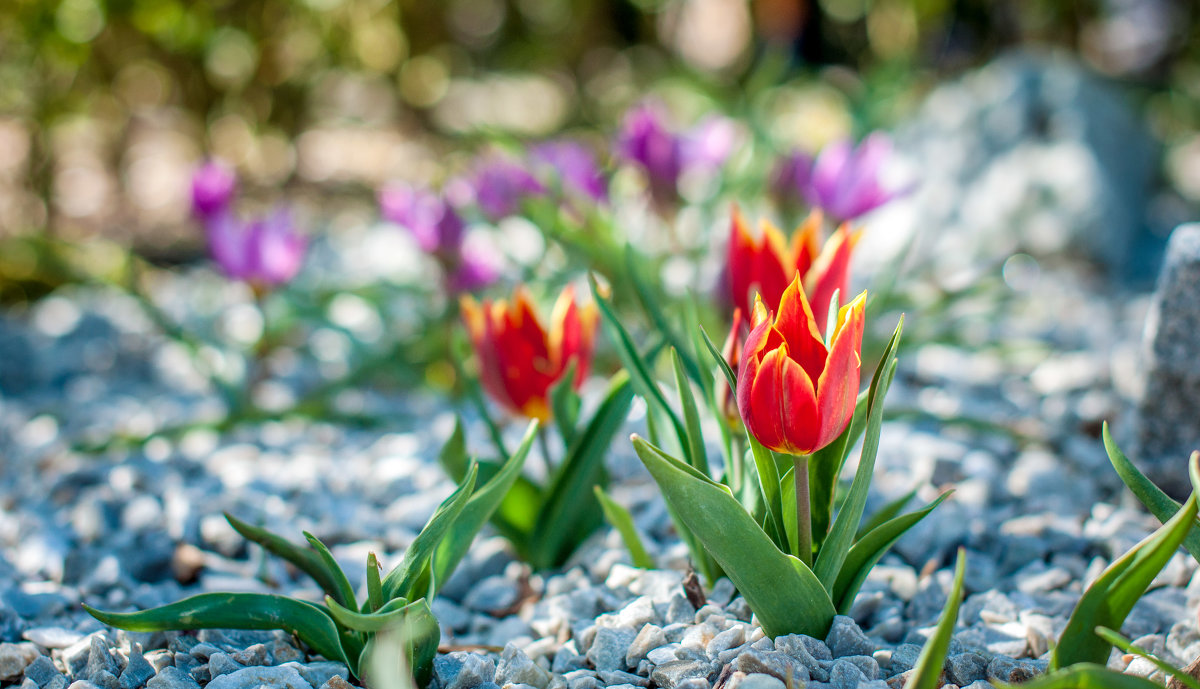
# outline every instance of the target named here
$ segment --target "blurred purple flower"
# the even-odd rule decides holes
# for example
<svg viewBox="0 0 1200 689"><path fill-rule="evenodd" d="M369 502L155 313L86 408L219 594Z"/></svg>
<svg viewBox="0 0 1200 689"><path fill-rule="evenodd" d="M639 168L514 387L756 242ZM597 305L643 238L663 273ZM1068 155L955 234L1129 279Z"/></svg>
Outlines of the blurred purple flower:
<svg viewBox="0 0 1200 689"><path fill-rule="evenodd" d="M477 245L469 242L464 243L458 256L457 264L447 278L448 285L451 290L456 292L473 291L488 286L497 280L501 273L502 268L498 260L498 254L494 249Z"/></svg>
<svg viewBox="0 0 1200 689"><path fill-rule="evenodd" d="M256 287L274 287L290 281L300 270L307 248L307 240L295 231L291 215L286 209L280 208L261 218L246 223L227 211L209 220L206 227L210 253L223 273L231 278L245 281Z"/></svg>
<svg viewBox="0 0 1200 689"><path fill-rule="evenodd" d="M801 151L795 151L778 160L770 180L770 189L772 194L780 203L792 205L803 200L812 175L813 161L812 157Z"/></svg>
<svg viewBox="0 0 1200 689"><path fill-rule="evenodd" d="M382 217L407 229L424 252L457 252L463 238L464 224L456 210L442 198L432 192L400 183L386 185L378 194Z"/></svg>
<svg viewBox="0 0 1200 689"><path fill-rule="evenodd" d="M908 192L910 188L885 188L881 178L883 169L888 163L892 154L892 144L886 136L880 133L872 133L855 148L848 139L829 145L817 157L806 192L810 204L821 208L839 221L852 220Z"/></svg>
<svg viewBox="0 0 1200 689"><path fill-rule="evenodd" d="M607 199L606 181L593 153L587 146L578 141L564 139L542 143L531 149L531 158L560 180L563 188L587 197L597 202L601 202Z"/></svg>
<svg viewBox="0 0 1200 689"><path fill-rule="evenodd" d="M477 205L487 218L494 222L514 214L519 210L521 201L527 196L544 194L546 189L525 167L516 161L496 156L490 156L479 161L471 178L471 183Z"/></svg>
<svg viewBox="0 0 1200 689"><path fill-rule="evenodd" d="M719 168L731 154L737 138L737 129L730 119L720 116L710 116L700 122L681 137L681 155L684 168L697 167L711 169Z"/></svg>
<svg viewBox="0 0 1200 689"><path fill-rule="evenodd" d="M681 140L666 129L661 111L655 104L644 103L629 110L625 115L616 145L617 155L626 161L639 165L645 172L653 188L673 191L683 166Z"/></svg>
<svg viewBox="0 0 1200 689"><path fill-rule="evenodd" d="M232 170L216 160L209 160L193 172L191 187L193 213L203 219L212 219L225 212L231 203L236 189L237 178Z"/></svg>

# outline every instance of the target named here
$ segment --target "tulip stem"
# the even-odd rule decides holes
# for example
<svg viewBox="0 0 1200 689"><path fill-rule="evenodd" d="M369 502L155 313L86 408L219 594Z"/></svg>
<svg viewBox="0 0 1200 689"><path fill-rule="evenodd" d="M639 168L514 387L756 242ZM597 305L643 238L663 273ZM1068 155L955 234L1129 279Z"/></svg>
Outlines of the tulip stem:
<svg viewBox="0 0 1200 689"><path fill-rule="evenodd" d="M810 495L809 482L809 455L793 455L793 466L796 495L796 530L798 546L797 556L806 565L812 567L812 548Z"/></svg>

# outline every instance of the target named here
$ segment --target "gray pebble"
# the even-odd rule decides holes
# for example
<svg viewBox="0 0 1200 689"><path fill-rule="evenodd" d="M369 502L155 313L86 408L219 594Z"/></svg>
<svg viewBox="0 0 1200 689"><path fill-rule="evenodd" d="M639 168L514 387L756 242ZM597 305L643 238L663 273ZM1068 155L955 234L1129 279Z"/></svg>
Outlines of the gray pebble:
<svg viewBox="0 0 1200 689"><path fill-rule="evenodd" d="M519 648L514 643L509 643L503 649L500 662L496 668L495 682L503 686L510 684L528 684L539 689L545 689L550 682L550 673L536 664Z"/></svg>
<svg viewBox="0 0 1200 689"><path fill-rule="evenodd" d="M679 682L675 687L675 689L710 689L710 683L706 677L690 677Z"/></svg>
<svg viewBox="0 0 1200 689"><path fill-rule="evenodd" d="M102 689L120 689L119 684L119 679L108 670L99 670L91 675L91 682Z"/></svg>
<svg viewBox="0 0 1200 689"><path fill-rule="evenodd" d="M214 678L207 685L208 689L260 689L264 687L271 689L313 689L312 685L307 682L294 667L286 666L276 666L272 667L247 667L237 671Z"/></svg>
<svg viewBox="0 0 1200 689"><path fill-rule="evenodd" d="M985 678L987 676L988 662L984 657L974 653L965 653L956 655L948 656L945 665L948 678L957 685L964 686Z"/></svg>
<svg viewBox="0 0 1200 689"><path fill-rule="evenodd" d="M681 684L686 680L696 678L704 679L707 685L707 678L711 671L711 667L708 663L696 660L676 660L656 666L651 675L651 682L663 689L684 689Z"/></svg>
<svg viewBox="0 0 1200 689"><path fill-rule="evenodd" d="M138 689L145 686L146 682L155 675L156 670L145 658L140 645L135 643L131 648L126 665L119 678L120 689Z"/></svg>
<svg viewBox="0 0 1200 689"><path fill-rule="evenodd" d="M319 687L335 676L349 677L349 671L345 664L334 661L319 661L308 663L303 663L290 662L283 665L285 667L294 667L305 680L314 687Z"/></svg>
<svg viewBox="0 0 1200 689"><path fill-rule="evenodd" d="M0 643L0 680L13 681L24 672L25 668L41 655L33 643Z"/></svg>
<svg viewBox="0 0 1200 689"><path fill-rule="evenodd" d="M85 636L73 630L60 627L39 627L26 630L22 634L23 638L47 649L65 649L81 641Z"/></svg>
<svg viewBox="0 0 1200 689"><path fill-rule="evenodd" d="M863 632L851 617L841 615L837 615L834 619L826 640L828 646L834 658L846 656L863 655L869 656L875 650L876 646Z"/></svg>
<svg viewBox="0 0 1200 689"><path fill-rule="evenodd" d="M24 668L24 674L27 679L31 679L40 687L45 687L53 678L63 676L49 656L39 655L29 665Z"/></svg>
<svg viewBox="0 0 1200 689"><path fill-rule="evenodd" d="M647 623L641 628L628 647L625 663L627 667L634 667L653 650L667 644L667 639L661 628L655 625Z"/></svg>
<svg viewBox="0 0 1200 689"><path fill-rule="evenodd" d="M991 660L987 667L986 676L988 680L1010 683L1022 683L1032 679L1038 674L1033 665L1002 656L997 656Z"/></svg>
<svg viewBox="0 0 1200 689"><path fill-rule="evenodd" d="M834 689L855 689L861 685L874 679L865 676L856 664L843 660L836 660L831 669L829 683Z"/></svg>
<svg viewBox="0 0 1200 689"><path fill-rule="evenodd" d="M803 681L807 682L810 678L808 668L786 653L779 651L756 651L752 650L742 654L734 661L733 666L735 670L748 674L757 673L770 674L785 682L792 681Z"/></svg>
<svg viewBox="0 0 1200 689"><path fill-rule="evenodd" d="M147 689L199 689L199 684L185 671L173 666L168 666L159 671L154 677L147 681Z"/></svg>
<svg viewBox="0 0 1200 689"><path fill-rule="evenodd" d="M467 594L463 601L464 607L473 610L493 615L499 614L511 608L517 601L520 595L520 590L517 583L502 575L488 577L478 582Z"/></svg>
<svg viewBox="0 0 1200 689"><path fill-rule="evenodd" d="M631 673L620 671L601 671L596 672L603 683L610 687L617 685L635 685L641 687L645 687L649 685L649 679Z"/></svg>
<svg viewBox="0 0 1200 689"><path fill-rule="evenodd" d="M241 651L231 654L231 659L235 662L243 666L262 666L271 664L271 657L267 648L264 644L258 643L250 646ZM313 686L319 686L318 683ZM288 661L281 661L281 663Z"/></svg>
<svg viewBox="0 0 1200 689"><path fill-rule="evenodd" d="M493 659L486 655L457 651L435 657L433 665L433 673L440 689L467 689L495 679L496 669Z"/></svg>
<svg viewBox="0 0 1200 689"><path fill-rule="evenodd" d="M598 628L591 645L586 654L587 658L597 670L624 670L626 666L626 658L631 645L638 633L630 629Z"/></svg>
<svg viewBox="0 0 1200 689"><path fill-rule="evenodd" d="M244 668L245 666L233 660L229 654L222 652L216 652L211 655L208 660L208 668L211 677L217 677L222 675L231 673Z"/></svg>

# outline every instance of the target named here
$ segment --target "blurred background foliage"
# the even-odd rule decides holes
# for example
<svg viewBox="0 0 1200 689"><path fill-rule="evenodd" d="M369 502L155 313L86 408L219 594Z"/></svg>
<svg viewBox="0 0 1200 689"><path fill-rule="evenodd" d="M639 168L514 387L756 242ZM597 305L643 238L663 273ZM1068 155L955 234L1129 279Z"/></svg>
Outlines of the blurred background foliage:
<svg viewBox="0 0 1200 689"><path fill-rule="evenodd" d="M197 162L212 154L236 165L250 197L263 203L285 195L327 231L375 219L374 190L387 179L439 180L466 160L476 143L495 137L536 138L559 132L611 132L625 108L651 91L691 116L715 109L754 119L775 141L814 149L836 136L889 126L913 111L931 86L1017 46L1070 52L1098 72L1126 86L1165 148L1163 175L1184 198L1200 202L1200 4L1167 0L1009 0L449 0L436 2L364 0L3 0L0 11L0 299L33 298L63 265L61 252L42 253L46 245L101 241L169 264L201 255L202 238L188 218L188 181ZM105 270L105 256L118 263L122 251L88 253L91 270Z"/></svg>

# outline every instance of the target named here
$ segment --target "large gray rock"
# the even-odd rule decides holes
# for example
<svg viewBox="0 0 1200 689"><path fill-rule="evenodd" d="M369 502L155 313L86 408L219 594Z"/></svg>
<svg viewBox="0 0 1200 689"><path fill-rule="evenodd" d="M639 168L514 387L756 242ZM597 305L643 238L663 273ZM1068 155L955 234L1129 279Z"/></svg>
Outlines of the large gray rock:
<svg viewBox="0 0 1200 689"><path fill-rule="evenodd" d="M7 643L0 643L0 680L14 681L22 674L26 667L39 657L40 653L33 643L21 643L17 644Z"/></svg>
<svg viewBox="0 0 1200 689"><path fill-rule="evenodd" d="M1190 492L1187 463L1190 452L1200 449L1200 222L1178 226L1172 233L1145 330L1143 371L1145 378L1133 423L1130 453L1142 466L1147 475L1169 493L1179 497Z"/></svg>

